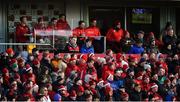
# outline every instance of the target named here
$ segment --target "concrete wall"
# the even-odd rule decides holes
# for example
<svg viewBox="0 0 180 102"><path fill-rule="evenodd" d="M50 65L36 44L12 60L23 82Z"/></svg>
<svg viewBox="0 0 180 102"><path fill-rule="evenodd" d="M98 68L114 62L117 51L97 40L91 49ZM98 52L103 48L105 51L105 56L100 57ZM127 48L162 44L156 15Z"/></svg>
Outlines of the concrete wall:
<svg viewBox="0 0 180 102"><path fill-rule="evenodd" d="M6 14L7 16L6 11L6 7L5 3L1 0L0 3L0 43L5 43L6 41L7 27L7 23L6 20L7 22L7 18ZM4 51L6 47L7 46L1 45L0 46L0 52Z"/></svg>
<svg viewBox="0 0 180 102"><path fill-rule="evenodd" d="M65 3L66 7L66 18L69 23L71 27L71 29L73 29L78 26L78 22L81 18L81 12L80 8L81 8L80 4L80 0L66 0L66 5Z"/></svg>

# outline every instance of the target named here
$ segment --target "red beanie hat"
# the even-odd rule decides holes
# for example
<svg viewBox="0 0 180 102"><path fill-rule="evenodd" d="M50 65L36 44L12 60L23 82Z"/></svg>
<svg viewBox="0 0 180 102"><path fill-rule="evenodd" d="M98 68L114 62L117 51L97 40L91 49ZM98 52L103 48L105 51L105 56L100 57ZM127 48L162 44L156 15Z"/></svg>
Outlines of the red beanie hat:
<svg viewBox="0 0 180 102"><path fill-rule="evenodd" d="M66 87L62 85L61 84L58 88L58 91L65 90L66 90Z"/></svg>
<svg viewBox="0 0 180 102"><path fill-rule="evenodd" d="M17 73L15 73L14 78L16 79L20 79L20 75Z"/></svg>
<svg viewBox="0 0 180 102"><path fill-rule="evenodd" d="M159 86L155 83L151 83L150 86L151 84L151 88L154 88Z"/></svg>
<svg viewBox="0 0 180 102"><path fill-rule="evenodd" d="M73 90L71 91L69 96L72 97L76 97L77 95L75 90Z"/></svg>
<svg viewBox="0 0 180 102"><path fill-rule="evenodd" d="M5 67L2 71L4 74L9 73L9 70L6 68Z"/></svg>
<svg viewBox="0 0 180 102"><path fill-rule="evenodd" d="M137 78L144 75L143 74L142 72L138 72L136 75L136 79Z"/></svg>
<svg viewBox="0 0 180 102"><path fill-rule="evenodd" d="M129 55L129 59L133 62L136 61L137 58L136 57L131 55L130 57Z"/></svg>
<svg viewBox="0 0 180 102"><path fill-rule="evenodd" d="M110 85L110 83L106 81L105 80L103 84L104 86L105 87L111 86Z"/></svg>
<svg viewBox="0 0 180 102"><path fill-rule="evenodd" d="M14 52L12 48L8 48L6 51L7 54L14 54Z"/></svg>
<svg viewBox="0 0 180 102"><path fill-rule="evenodd" d="M122 68L124 72L125 70L125 73L128 69L129 68L127 64L124 64Z"/></svg>
<svg viewBox="0 0 180 102"><path fill-rule="evenodd" d="M33 63L34 65L38 65L40 63L39 60L34 60Z"/></svg>
<svg viewBox="0 0 180 102"><path fill-rule="evenodd" d="M26 64L26 71L30 71L32 68L29 64Z"/></svg>
<svg viewBox="0 0 180 102"><path fill-rule="evenodd" d="M74 58L72 58L68 61L73 61L77 59Z"/></svg>
<svg viewBox="0 0 180 102"><path fill-rule="evenodd" d="M80 59L82 59L86 61L87 61L87 55L81 54L80 57Z"/></svg>
<svg viewBox="0 0 180 102"><path fill-rule="evenodd" d="M76 91L80 92L84 92L84 87L82 86L78 86L78 90Z"/></svg>
<svg viewBox="0 0 180 102"><path fill-rule="evenodd" d="M88 56L89 58L94 57L94 53L90 53Z"/></svg>
<svg viewBox="0 0 180 102"><path fill-rule="evenodd" d="M103 78L100 78L97 83L98 86L100 84L103 83L105 82L101 79Z"/></svg>
<svg viewBox="0 0 180 102"><path fill-rule="evenodd" d="M129 97L128 93L124 92L121 94L122 99L123 98Z"/></svg>
<svg viewBox="0 0 180 102"><path fill-rule="evenodd" d="M117 54L116 55L116 60L118 60L123 56L121 55L123 54L119 53Z"/></svg>
<svg viewBox="0 0 180 102"><path fill-rule="evenodd" d="M141 81L140 80L136 80L135 78L134 82L136 85L140 85L141 83Z"/></svg>
<svg viewBox="0 0 180 102"><path fill-rule="evenodd" d="M14 58L15 59L11 59L10 64L11 65L12 65L18 61Z"/></svg>
<svg viewBox="0 0 180 102"><path fill-rule="evenodd" d="M150 36L154 36L154 33L152 32L149 33Z"/></svg>
<svg viewBox="0 0 180 102"><path fill-rule="evenodd" d="M118 20L116 20L114 24L117 25L121 24L122 23Z"/></svg>

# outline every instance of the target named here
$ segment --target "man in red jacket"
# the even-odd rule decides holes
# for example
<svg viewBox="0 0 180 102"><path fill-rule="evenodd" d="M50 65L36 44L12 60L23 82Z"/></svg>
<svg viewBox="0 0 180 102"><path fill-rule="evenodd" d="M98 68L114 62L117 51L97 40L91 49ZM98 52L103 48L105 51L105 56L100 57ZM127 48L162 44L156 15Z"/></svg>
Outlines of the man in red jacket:
<svg viewBox="0 0 180 102"><path fill-rule="evenodd" d="M66 16L64 14L60 14L59 19L57 22L57 28L60 30L70 30L71 29L67 21L66 20Z"/></svg>
<svg viewBox="0 0 180 102"><path fill-rule="evenodd" d="M101 34L100 35L100 30L97 26L97 20L96 19L92 19L90 23L90 26L87 28L86 28L85 32L87 37L88 35L88 37L95 36L100 36Z"/></svg>
<svg viewBox="0 0 180 102"><path fill-rule="evenodd" d="M77 36L77 37L81 36L85 36L85 22L83 21L79 21L79 26L74 29L73 30L73 36Z"/></svg>
<svg viewBox="0 0 180 102"><path fill-rule="evenodd" d="M120 41L123 36L123 32L124 32L122 28L121 29L121 25L120 21L117 21L114 23L114 27L109 29L108 32L106 36L108 41L116 42L120 42Z"/></svg>
<svg viewBox="0 0 180 102"><path fill-rule="evenodd" d="M119 43L123 36L124 36L123 32L124 34L123 28L122 30L120 21L117 21L115 22L113 27L109 29L106 35L108 47L111 49L114 49L116 51L114 52L119 52L120 48L119 47Z"/></svg>
<svg viewBox="0 0 180 102"><path fill-rule="evenodd" d="M20 22L21 21L19 25L17 25L16 30L16 42L21 43L25 43L29 41L28 37L24 34L30 34L30 30L28 26L27 25L27 18L24 16L20 18Z"/></svg>

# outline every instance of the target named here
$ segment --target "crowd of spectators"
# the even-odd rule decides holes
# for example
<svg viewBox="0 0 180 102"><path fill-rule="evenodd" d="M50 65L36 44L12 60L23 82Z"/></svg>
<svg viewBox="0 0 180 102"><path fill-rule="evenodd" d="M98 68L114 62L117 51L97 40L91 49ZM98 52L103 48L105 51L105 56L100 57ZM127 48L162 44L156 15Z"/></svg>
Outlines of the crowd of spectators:
<svg viewBox="0 0 180 102"><path fill-rule="evenodd" d="M144 101L175 101L179 100L180 94L180 82L179 78L180 74L180 62L178 54L170 55L165 55L161 53L157 54L153 52L149 54L144 51L139 57L133 54L129 55L122 54L120 53L114 54L112 50L108 49L104 55L105 56L98 56L92 53L88 54L65 53L64 56L57 52L54 52L53 58L48 51L42 51L42 58L38 57L39 56L39 49L34 48L31 54L19 46L19 51L15 51L11 48L9 48L4 52L1 53L0 58L0 100L17 101L71 101L75 100L80 101Z"/></svg>
<svg viewBox="0 0 180 102"><path fill-rule="evenodd" d="M65 48L68 53L59 53L58 50L54 51L52 56L48 50L42 51L42 56L37 48L34 48L30 54L26 49L25 46L18 46L18 50L14 50L10 48L0 54L0 101L44 101L48 102L53 101L123 101L180 101L180 63L179 56L180 46L178 37L174 33L173 29L170 24L164 31L162 36L162 40L156 38L153 32L145 35L144 31L139 31L136 35L132 35L128 31L124 31L121 27L120 21L115 22L112 28L109 29L106 36L107 38L107 45L108 49L100 56L94 53L94 49L92 45L92 39L86 39L81 48L77 45L77 37L82 36L92 37L93 36L100 36L100 30L96 25L96 21L94 18L89 27L85 29L85 21L79 21L79 27L73 29L73 37L70 38ZM61 15L59 20L53 18L51 25L45 29L71 29L66 20L65 19L65 15ZM16 34L19 37L18 42L26 42L26 37L21 37L28 31L28 27L22 22L26 22L25 17L21 17L21 25L17 27ZM43 18L38 20L40 26L35 26L37 28L43 25ZM27 31L21 32L23 29ZM25 27L25 29L21 27Z"/></svg>

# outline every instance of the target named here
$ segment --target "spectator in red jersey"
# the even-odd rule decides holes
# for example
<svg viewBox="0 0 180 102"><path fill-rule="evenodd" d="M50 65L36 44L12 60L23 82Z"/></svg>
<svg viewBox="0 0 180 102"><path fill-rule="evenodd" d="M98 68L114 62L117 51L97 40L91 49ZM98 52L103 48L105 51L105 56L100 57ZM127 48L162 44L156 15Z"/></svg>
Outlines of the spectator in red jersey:
<svg viewBox="0 0 180 102"><path fill-rule="evenodd" d="M25 43L29 41L29 37L26 36L26 34L30 34L30 30L27 24L27 19L24 15L23 17L20 17L20 23L21 24L17 25L16 30L16 42L21 43Z"/></svg>
<svg viewBox="0 0 180 102"><path fill-rule="evenodd" d="M55 18L53 17L50 22L50 23L47 28L49 30L53 30L51 29L57 30L58 29L57 26L57 20L58 22L57 18Z"/></svg>
<svg viewBox="0 0 180 102"><path fill-rule="evenodd" d="M44 18L43 17L39 17L38 19L38 23L34 26L34 29L42 30L46 29L46 24L45 26Z"/></svg>
<svg viewBox="0 0 180 102"><path fill-rule="evenodd" d="M69 43L67 44L65 48L65 52L79 52L79 50L80 50L78 45L77 44L77 37L70 37L69 39Z"/></svg>
<svg viewBox="0 0 180 102"><path fill-rule="evenodd" d="M97 20L96 19L92 19L90 22L90 26L87 28L86 28L85 32L85 36L91 37L94 36L100 36L101 35L100 30L97 26Z"/></svg>
<svg viewBox="0 0 180 102"><path fill-rule="evenodd" d="M64 14L60 14L59 16L59 20L57 22L57 26L58 30L70 30L71 29L67 21L66 20L66 16Z"/></svg>
<svg viewBox="0 0 180 102"><path fill-rule="evenodd" d="M77 36L77 37L81 36L85 36L85 22L83 21L79 21L79 26L74 29L73 30L73 36Z"/></svg>
<svg viewBox="0 0 180 102"><path fill-rule="evenodd" d="M109 48L114 50L114 52L119 52L120 51L119 44L120 41L124 35L124 32L122 28L121 27L121 22L120 21L116 21L113 26L113 27L109 29L106 35L107 39L107 45Z"/></svg>

